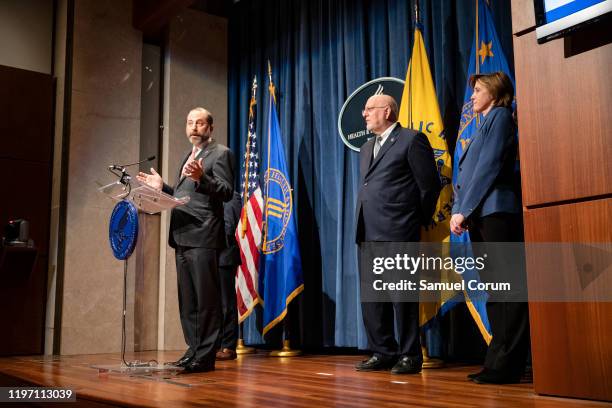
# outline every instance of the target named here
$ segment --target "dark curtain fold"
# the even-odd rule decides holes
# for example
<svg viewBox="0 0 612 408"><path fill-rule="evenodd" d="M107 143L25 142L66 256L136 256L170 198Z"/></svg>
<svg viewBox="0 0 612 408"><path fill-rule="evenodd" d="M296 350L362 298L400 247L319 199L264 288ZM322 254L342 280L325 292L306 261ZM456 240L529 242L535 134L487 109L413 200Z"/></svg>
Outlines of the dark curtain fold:
<svg viewBox="0 0 612 408"><path fill-rule="evenodd" d="M248 118L248 107L253 77L257 75L258 129L261 145L261 155L265 154L268 110L268 59L277 91L278 109L297 218L305 284L304 291L290 307L291 340L303 347L314 348L331 346L366 348L366 340L361 317L358 288L357 249L354 240L354 207L358 184L358 154L345 147L338 134L337 125L338 114L346 98L362 84L377 77L390 76L404 79L412 47L414 24L414 1L376 0L242 0L232 6L229 22L229 145L239 158L243 158ZM467 60L473 40L475 1L446 1L420 1L420 19L450 148L454 146L466 81ZM493 1L491 6L505 55L512 66L512 50L510 1ZM244 339L247 344L263 344L257 328L257 316L255 312L245 323ZM271 339L278 341L282 327L268 334Z"/></svg>

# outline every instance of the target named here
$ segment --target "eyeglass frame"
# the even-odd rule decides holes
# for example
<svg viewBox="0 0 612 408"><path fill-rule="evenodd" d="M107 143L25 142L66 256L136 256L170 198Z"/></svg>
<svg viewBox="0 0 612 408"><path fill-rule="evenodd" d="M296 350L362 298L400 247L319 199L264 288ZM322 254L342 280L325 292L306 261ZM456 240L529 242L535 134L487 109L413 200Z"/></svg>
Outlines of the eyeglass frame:
<svg viewBox="0 0 612 408"><path fill-rule="evenodd" d="M368 107L362 110L362 115L365 115L367 111L368 115L374 109L385 108L389 107L388 105L386 106L380 106Z"/></svg>

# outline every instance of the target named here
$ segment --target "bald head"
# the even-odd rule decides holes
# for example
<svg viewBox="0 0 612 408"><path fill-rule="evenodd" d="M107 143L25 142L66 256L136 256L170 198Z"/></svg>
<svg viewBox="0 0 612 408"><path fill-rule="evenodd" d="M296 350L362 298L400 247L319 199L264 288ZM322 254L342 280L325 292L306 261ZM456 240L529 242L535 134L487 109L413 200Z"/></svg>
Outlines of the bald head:
<svg viewBox="0 0 612 408"><path fill-rule="evenodd" d="M374 95L367 100L363 113L364 118L366 122L367 129L376 134L380 134L390 126L397 121L398 115L398 108L397 103L394 98L389 95L380 94L382 95Z"/></svg>
<svg viewBox="0 0 612 408"><path fill-rule="evenodd" d="M367 107L370 103L377 106L382 106L389 107L393 115L393 119L397 119L398 113L398 109L397 104L395 100L392 96L384 94L376 95L369 98L366 105Z"/></svg>

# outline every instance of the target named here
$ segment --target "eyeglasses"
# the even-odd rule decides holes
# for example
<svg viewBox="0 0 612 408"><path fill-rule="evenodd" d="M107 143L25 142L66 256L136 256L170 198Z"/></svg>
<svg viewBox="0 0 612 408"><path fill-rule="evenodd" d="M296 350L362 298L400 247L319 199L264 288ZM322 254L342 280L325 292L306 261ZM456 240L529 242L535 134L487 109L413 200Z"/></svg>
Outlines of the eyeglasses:
<svg viewBox="0 0 612 408"><path fill-rule="evenodd" d="M375 106L373 107L367 107L363 110L362 111L362 115L365 115L366 113L370 113L373 111L371 110L382 108L387 108L387 106Z"/></svg>

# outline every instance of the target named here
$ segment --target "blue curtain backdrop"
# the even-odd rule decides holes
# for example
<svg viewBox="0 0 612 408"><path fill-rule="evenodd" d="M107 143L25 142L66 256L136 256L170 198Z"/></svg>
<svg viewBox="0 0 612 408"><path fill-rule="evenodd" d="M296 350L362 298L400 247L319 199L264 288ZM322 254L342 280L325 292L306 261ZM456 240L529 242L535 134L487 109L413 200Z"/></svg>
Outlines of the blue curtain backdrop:
<svg viewBox="0 0 612 408"><path fill-rule="evenodd" d="M258 133L261 137L261 155L266 153L266 129L268 85L267 60L270 60L277 91L279 115L290 179L293 188L303 266L305 289L290 308L290 332L293 343L307 348L332 346L367 348L358 295L357 249L354 240L354 209L358 183L358 154L345 147L338 134L337 121L342 104L357 87L372 79L385 76L405 78L413 40L414 1L398 0L241 0L232 6L229 21L229 145L239 158L243 157L248 121L248 109L252 79L256 74L258 83ZM469 54L473 42L475 4L473 0L419 1L424 37L451 153L454 146L465 88ZM510 1L491 1L491 7L504 52L513 70ZM247 344L263 344L258 328L258 316L254 313L245 323L244 339ZM265 337L278 341L281 328Z"/></svg>

